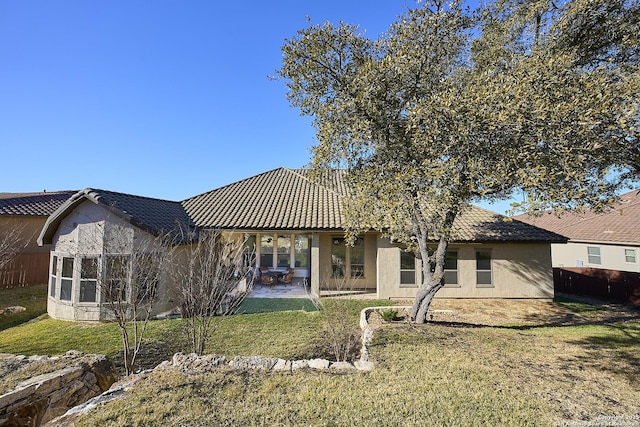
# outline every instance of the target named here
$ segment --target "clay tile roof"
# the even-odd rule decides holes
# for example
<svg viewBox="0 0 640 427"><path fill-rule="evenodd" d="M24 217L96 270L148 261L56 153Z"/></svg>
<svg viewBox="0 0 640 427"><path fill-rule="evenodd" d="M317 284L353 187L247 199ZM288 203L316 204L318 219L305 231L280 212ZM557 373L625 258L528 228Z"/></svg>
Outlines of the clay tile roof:
<svg viewBox="0 0 640 427"><path fill-rule="evenodd" d="M165 200L146 197L97 189L87 189L82 192L97 202L110 208L114 208L126 217L133 225L153 231L173 230L178 226L188 226L192 225L190 220L179 202Z"/></svg>
<svg viewBox="0 0 640 427"><path fill-rule="evenodd" d="M557 242L564 242L567 240L563 236L555 233L499 214L476 206L471 206L455 219L452 240L459 242L482 242L499 241L522 242L534 241Z"/></svg>
<svg viewBox="0 0 640 427"><path fill-rule="evenodd" d="M59 191L57 192L17 193L0 193L0 216L25 216L46 217L50 215L57 209L70 197L77 191Z"/></svg>
<svg viewBox="0 0 640 427"><path fill-rule="evenodd" d="M634 190L620 196L619 201L614 204L611 209L603 213L589 211L582 213L566 213L559 217L547 211L540 216L519 215L514 218L563 235L573 241L604 242L636 245L640 243L640 190Z"/></svg>
<svg viewBox="0 0 640 427"><path fill-rule="evenodd" d="M200 227L217 227L225 229L237 229L270 230L283 229L293 230L300 229L316 230L329 229L341 229L342 222L341 194L344 194L344 186L339 173L335 173L321 183L310 179L308 170L300 169L279 168L228 185L188 199L182 202L185 209L196 225Z"/></svg>

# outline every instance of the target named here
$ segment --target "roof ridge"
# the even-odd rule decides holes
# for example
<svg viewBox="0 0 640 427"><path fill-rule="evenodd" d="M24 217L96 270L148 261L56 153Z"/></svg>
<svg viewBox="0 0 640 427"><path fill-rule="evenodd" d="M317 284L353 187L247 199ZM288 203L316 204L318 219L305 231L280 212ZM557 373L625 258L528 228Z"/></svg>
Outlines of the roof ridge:
<svg viewBox="0 0 640 427"><path fill-rule="evenodd" d="M229 183L195 195L179 201L179 203L183 204L194 199L229 187L234 186L247 181L264 175L270 173L283 169L289 169L285 167L279 167L274 169L260 173L259 174L244 178L240 180Z"/></svg>
<svg viewBox="0 0 640 427"><path fill-rule="evenodd" d="M98 188L88 187L79 191L87 195L91 192L99 193L99 192L111 194L116 195L128 196L135 197L141 199L152 200L164 202L175 203L182 203L178 201L146 196L142 196L137 194L108 190L100 189Z"/></svg>
<svg viewBox="0 0 640 427"><path fill-rule="evenodd" d="M335 190L320 183L315 182L315 181L310 179L297 171L301 170L305 170L311 173L312 169L303 168L293 169L287 168L283 168L285 169L294 174L295 174L308 182L309 183L321 187L327 191L330 192L339 197L344 197L344 195ZM329 171L335 175L336 172L343 171L343 169L325 169L322 171Z"/></svg>

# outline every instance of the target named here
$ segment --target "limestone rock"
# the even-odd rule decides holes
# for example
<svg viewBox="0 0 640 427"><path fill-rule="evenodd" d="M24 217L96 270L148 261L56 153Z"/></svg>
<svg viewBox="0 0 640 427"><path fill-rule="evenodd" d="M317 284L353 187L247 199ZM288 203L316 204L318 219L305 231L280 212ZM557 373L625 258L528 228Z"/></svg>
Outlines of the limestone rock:
<svg viewBox="0 0 640 427"><path fill-rule="evenodd" d="M340 362L337 362L331 363L329 369L333 370L348 371L355 371L356 369L354 365L348 362L344 361Z"/></svg>
<svg viewBox="0 0 640 427"><path fill-rule="evenodd" d="M314 369L321 370L328 369L330 365L329 361L325 359L310 359L312 360L308 360L308 367Z"/></svg>
<svg viewBox="0 0 640 427"><path fill-rule="evenodd" d="M251 356L247 357L237 356L229 363L234 369L247 370L253 369L264 370L271 370L275 365L279 359L274 358L270 358L257 356Z"/></svg>

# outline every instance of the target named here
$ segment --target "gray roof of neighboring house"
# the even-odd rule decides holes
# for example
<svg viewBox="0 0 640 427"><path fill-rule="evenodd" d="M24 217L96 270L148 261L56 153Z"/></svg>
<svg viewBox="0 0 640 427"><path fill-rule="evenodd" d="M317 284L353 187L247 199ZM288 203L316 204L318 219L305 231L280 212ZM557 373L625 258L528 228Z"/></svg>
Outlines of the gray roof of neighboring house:
<svg viewBox="0 0 640 427"><path fill-rule="evenodd" d="M55 192L15 193L0 193L0 216L19 216L42 217L48 217L66 201L71 196L77 191L57 191Z"/></svg>
<svg viewBox="0 0 640 427"><path fill-rule="evenodd" d="M566 236L571 240L576 241L630 244L635 245L640 244L640 190L634 190L620 196L619 200L608 211L601 213L590 211L579 213L567 212L560 216L547 212L543 213L539 216L519 215L514 218L560 234Z"/></svg>
<svg viewBox="0 0 640 427"><path fill-rule="evenodd" d="M278 168L213 190L179 202L168 201L96 189L85 189L75 194L48 219L40 238L46 243L51 240L61 220L77 206L86 200L99 204L140 228L153 232L174 229L178 224L196 227L263 231L278 230L339 231L343 226L342 202L346 191L343 171L332 171L321 179L310 176L310 172L305 169ZM526 242L533 241L558 242L566 240L562 236L522 222L509 219L501 215L472 205L454 223L454 242L491 241Z"/></svg>

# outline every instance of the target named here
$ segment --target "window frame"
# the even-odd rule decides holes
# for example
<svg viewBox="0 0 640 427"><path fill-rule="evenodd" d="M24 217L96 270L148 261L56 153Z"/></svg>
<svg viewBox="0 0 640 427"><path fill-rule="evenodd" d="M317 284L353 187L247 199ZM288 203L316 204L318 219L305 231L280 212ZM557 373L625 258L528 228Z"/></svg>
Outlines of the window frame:
<svg viewBox="0 0 640 427"><path fill-rule="evenodd" d="M99 296L98 295L98 276L100 273L100 268L98 256L84 256L80 258L79 292L78 297L78 303L85 304L93 304L98 303ZM93 271L88 271L91 273L95 273L95 277L85 277L85 273L87 270L85 267L85 261L93 261ZM84 296L88 290L93 292L93 300L84 300Z"/></svg>
<svg viewBox="0 0 640 427"><path fill-rule="evenodd" d="M418 259L416 258L414 253L406 251L401 249L399 255L399 266L400 268L399 287L404 288L414 288L419 286L417 274ZM403 261L409 261L410 259L413 263L413 268L403 268ZM406 279L413 275L413 280L409 283L403 281L403 272Z"/></svg>
<svg viewBox="0 0 640 427"><path fill-rule="evenodd" d="M598 246L587 246L587 256L588 262L589 264L598 265L602 265L602 259L601 248ZM597 251L597 254L591 252L594 252Z"/></svg>
<svg viewBox="0 0 640 427"><path fill-rule="evenodd" d="M625 263L633 264L637 264L637 259L638 261L637 254L637 250L634 248L624 248ZM632 254L633 259L631 261L629 260L630 256L627 252L631 252Z"/></svg>
<svg viewBox="0 0 640 427"><path fill-rule="evenodd" d="M63 256L62 260L62 264L60 276L60 290L58 299L61 301L73 301L73 295L74 285L73 287L75 264L75 257L67 257ZM70 276L65 275L65 273L68 273L68 269L64 267L66 261L70 261ZM63 296L66 296L68 290L68 298L63 298Z"/></svg>
<svg viewBox="0 0 640 427"><path fill-rule="evenodd" d="M475 253L476 267L476 288L491 288L495 287L493 277L494 279L493 270L493 258L491 249L476 249ZM489 268L480 268L480 261L489 261ZM488 272L489 279L487 284L481 277L486 276ZM487 258L482 259L481 256L487 256Z"/></svg>
<svg viewBox="0 0 640 427"><path fill-rule="evenodd" d="M459 277L458 254L458 250L452 250L446 252L445 258L445 262L443 279L443 288L459 288L462 286L459 282ZM455 283L447 283L447 273L455 273ZM451 259L450 255L454 255L453 259L455 262L455 268L447 268L447 261Z"/></svg>
<svg viewBox="0 0 640 427"><path fill-rule="evenodd" d="M366 245L364 237L357 237L356 240L362 248L362 263L352 263L353 259L353 247L347 243L346 238L342 237L331 237L331 275L332 279L343 279L347 278L352 279L365 279L366 263ZM345 248L341 252L344 254L342 261L343 265L341 266L335 262L337 254L333 250L337 247ZM343 271L341 275L335 274L339 270ZM361 266L355 270L352 266Z"/></svg>
<svg viewBox="0 0 640 427"><path fill-rule="evenodd" d="M54 254L51 258L50 276L49 285L49 296L55 299L56 295L56 290L58 271L58 256Z"/></svg>

